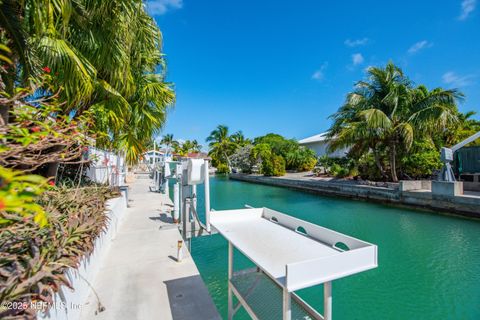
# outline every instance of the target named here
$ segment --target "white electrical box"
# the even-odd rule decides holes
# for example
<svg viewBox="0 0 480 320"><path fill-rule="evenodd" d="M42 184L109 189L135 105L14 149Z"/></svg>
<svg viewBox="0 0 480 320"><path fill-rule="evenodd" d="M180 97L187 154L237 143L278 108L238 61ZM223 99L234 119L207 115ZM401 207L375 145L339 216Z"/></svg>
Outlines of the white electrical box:
<svg viewBox="0 0 480 320"><path fill-rule="evenodd" d="M441 160L442 162L449 161L453 161L453 153L452 149L447 148L443 147L442 146L441 153Z"/></svg>
<svg viewBox="0 0 480 320"><path fill-rule="evenodd" d="M204 169L205 161L202 159L190 159L188 160L187 169L187 181L188 185L194 185L201 184L204 182L205 178Z"/></svg>

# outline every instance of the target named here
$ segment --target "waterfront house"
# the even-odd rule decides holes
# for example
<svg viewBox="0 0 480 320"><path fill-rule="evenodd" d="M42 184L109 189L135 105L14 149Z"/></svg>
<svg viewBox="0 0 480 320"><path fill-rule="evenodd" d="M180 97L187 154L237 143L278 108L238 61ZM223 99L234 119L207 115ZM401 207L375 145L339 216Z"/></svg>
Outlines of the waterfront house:
<svg viewBox="0 0 480 320"><path fill-rule="evenodd" d="M329 144L327 136L327 132L325 132L309 137L308 137L298 141L300 145L302 145L311 149L320 157L326 155L330 157L339 158L345 157L349 150L348 148L339 149L333 152L329 152L328 148Z"/></svg>

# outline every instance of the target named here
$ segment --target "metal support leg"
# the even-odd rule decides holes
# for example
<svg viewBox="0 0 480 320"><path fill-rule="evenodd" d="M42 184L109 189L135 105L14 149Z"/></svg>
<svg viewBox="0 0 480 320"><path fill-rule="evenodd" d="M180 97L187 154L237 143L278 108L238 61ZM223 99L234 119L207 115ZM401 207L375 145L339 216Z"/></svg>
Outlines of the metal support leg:
<svg viewBox="0 0 480 320"><path fill-rule="evenodd" d="M283 290L283 320L291 320L291 294L285 287Z"/></svg>
<svg viewBox="0 0 480 320"><path fill-rule="evenodd" d="M328 282L324 283L324 320L332 320L332 284L331 282Z"/></svg>
<svg viewBox="0 0 480 320"><path fill-rule="evenodd" d="M228 241L228 320L232 320L233 318L233 295L231 285L231 281L233 274L233 246L230 241L229 243Z"/></svg>
<svg viewBox="0 0 480 320"><path fill-rule="evenodd" d="M180 186L178 182L177 181L174 185L174 222L177 223L179 222L180 216Z"/></svg>
<svg viewBox="0 0 480 320"><path fill-rule="evenodd" d="M189 222L190 223L189 219L190 203L185 199L183 202L182 215L181 219L182 223L182 229L183 237L185 241L188 241L188 232L187 228Z"/></svg>

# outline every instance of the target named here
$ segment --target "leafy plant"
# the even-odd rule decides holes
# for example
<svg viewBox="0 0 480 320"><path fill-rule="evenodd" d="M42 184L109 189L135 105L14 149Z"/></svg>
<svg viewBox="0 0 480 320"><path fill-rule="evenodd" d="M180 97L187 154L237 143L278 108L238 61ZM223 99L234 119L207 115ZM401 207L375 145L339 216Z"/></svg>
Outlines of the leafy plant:
<svg viewBox="0 0 480 320"><path fill-rule="evenodd" d="M431 142L427 141L417 141L413 143L412 152L405 156L401 160L401 167L403 174L410 178L427 178L431 177L434 171L439 169L442 167L442 163L440 160L440 153Z"/></svg>
<svg viewBox="0 0 480 320"><path fill-rule="evenodd" d="M226 174L230 173L230 169L227 164L219 163L221 164L217 165L217 169L216 173L221 174Z"/></svg>
<svg viewBox="0 0 480 320"><path fill-rule="evenodd" d="M79 162L85 146L89 145L92 141L88 139L90 120L87 113L73 121L69 116L59 114L59 101L54 97L32 101L29 97L33 94L32 90L23 89L20 93L11 99L0 93L0 104L15 103L16 107L11 112L15 120L0 128L0 139L4 141L0 148L0 165L12 168L20 168L24 171L33 171L45 165L59 163Z"/></svg>
<svg viewBox="0 0 480 320"><path fill-rule="evenodd" d="M285 175L286 172L285 167L285 162L284 158L280 156L275 154L272 154L268 157L262 158L262 162L261 171L265 176L281 176Z"/></svg>
<svg viewBox="0 0 480 320"><path fill-rule="evenodd" d="M43 208L37 202L38 198L48 187L47 179L37 175L27 175L20 171L14 171L0 166L0 227L7 226L20 221L33 217L33 221L41 227L47 226L48 221L47 214Z"/></svg>
<svg viewBox="0 0 480 320"><path fill-rule="evenodd" d="M167 110L175 101L174 85L165 81L166 65L162 51L162 35L153 17L149 16L142 1L94 1L80 0L57 1L27 0L23 1L2 1L2 18L0 24L3 44L11 44L11 54L7 57L14 62L7 71L1 73L1 81L4 85L4 91L13 97L17 86L26 86L41 75L48 75L51 80L48 87L43 87L35 92L35 98L56 95L61 103L61 114L77 118L88 110L92 113L92 129L97 133L96 142L100 148L126 150L126 159L134 163L145 150L148 143L160 130L165 122ZM9 122L9 116L14 104L0 105L0 112L5 124Z"/></svg>
<svg viewBox="0 0 480 320"><path fill-rule="evenodd" d="M89 187L91 188L73 189L56 188L47 191L38 199L38 203L48 214L48 223L41 227L33 218L13 219L8 223L0 223L0 302L2 306L8 302L22 303L28 306L32 303L41 302L51 305L54 293L60 291L62 286L72 287L64 272L69 267L76 268L84 257L89 255L93 249L95 240L105 228L108 220L105 211L105 200L118 195L103 187ZM38 310L28 308L24 309L0 309L0 319L34 319ZM20 206L25 209L24 204Z"/></svg>

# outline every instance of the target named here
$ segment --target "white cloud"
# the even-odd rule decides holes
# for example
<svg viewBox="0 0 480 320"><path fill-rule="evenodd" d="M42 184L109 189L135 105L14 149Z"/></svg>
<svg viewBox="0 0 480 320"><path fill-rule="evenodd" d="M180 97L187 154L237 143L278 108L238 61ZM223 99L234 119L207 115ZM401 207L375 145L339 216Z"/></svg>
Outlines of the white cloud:
<svg viewBox="0 0 480 320"><path fill-rule="evenodd" d="M459 17L459 20L464 20L475 10L476 6L476 0L463 0L461 4L461 13Z"/></svg>
<svg viewBox="0 0 480 320"><path fill-rule="evenodd" d="M325 71L328 66L328 62L324 62L319 69L314 72L311 78L318 81L321 81L325 79Z"/></svg>
<svg viewBox="0 0 480 320"><path fill-rule="evenodd" d="M472 80L475 76L469 75L464 76L458 75L452 71L450 71L445 73L442 77L443 82L458 88L459 87L464 87L469 85L472 84Z"/></svg>
<svg viewBox="0 0 480 320"><path fill-rule="evenodd" d="M183 4L183 0L148 0L150 1L146 1L146 6L147 10L152 16L161 15L165 14L168 11L174 9L178 9L182 8Z"/></svg>
<svg viewBox="0 0 480 320"><path fill-rule="evenodd" d="M360 53L356 53L352 55L352 60L353 66L355 66L363 63L364 62L364 58L362 54Z"/></svg>
<svg viewBox="0 0 480 320"><path fill-rule="evenodd" d="M354 47L366 45L369 41L369 39L365 37L366 38L358 39L348 39L344 41L344 44L349 47Z"/></svg>
<svg viewBox="0 0 480 320"><path fill-rule="evenodd" d="M422 40L414 44L408 49L408 53L411 54L413 54L423 49L429 48L433 46L433 43L430 42L426 40Z"/></svg>

